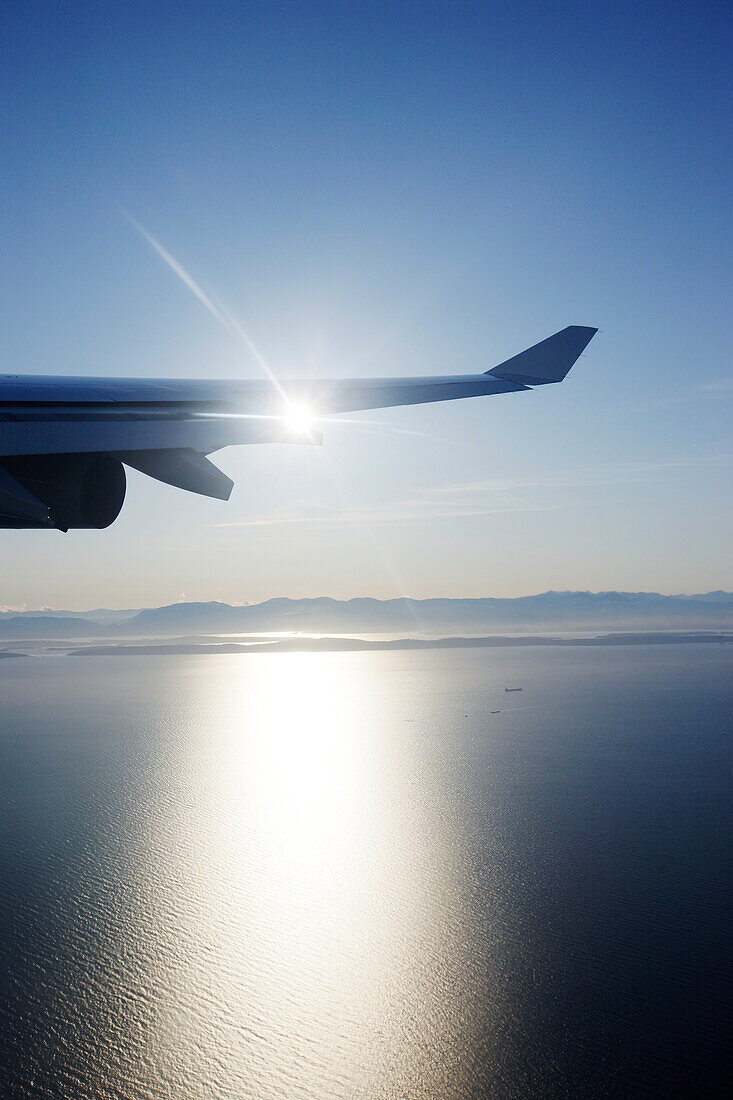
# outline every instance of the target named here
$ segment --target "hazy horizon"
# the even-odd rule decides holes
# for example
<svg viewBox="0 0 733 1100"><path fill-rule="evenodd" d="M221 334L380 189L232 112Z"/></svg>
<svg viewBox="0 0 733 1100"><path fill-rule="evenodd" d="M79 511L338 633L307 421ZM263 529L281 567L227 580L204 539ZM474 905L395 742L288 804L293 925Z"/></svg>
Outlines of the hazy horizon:
<svg viewBox="0 0 733 1100"><path fill-rule="evenodd" d="M733 592L720 587L697 592L665 591L646 589L631 591L615 589L548 589L505 596L485 592L478 595L435 594L417 597L409 593L382 597L362 592L343 599L324 592L296 595L289 593L274 593L258 600L235 599L225 600L221 599L199 600L184 597L165 603L104 605L77 607L46 604L38 606L0 604L0 614L48 611L55 612L69 611L81 615L105 610L117 612L156 609L183 604L196 604L219 603L234 607L255 606L273 600L299 601L304 600L332 600L345 603L354 600L376 600L380 602L402 599L418 601L431 600L474 600L495 599L500 600L529 599L551 594L562 595L655 595L666 597L689 599L714 595L733 597Z"/></svg>

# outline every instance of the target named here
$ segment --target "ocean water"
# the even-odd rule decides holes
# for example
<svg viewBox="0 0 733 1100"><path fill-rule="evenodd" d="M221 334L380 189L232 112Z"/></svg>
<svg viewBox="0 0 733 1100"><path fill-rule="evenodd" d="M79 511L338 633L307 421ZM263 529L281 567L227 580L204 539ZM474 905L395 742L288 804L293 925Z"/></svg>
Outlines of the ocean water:
<svg viewBox="0 0 733 1100"><path fill-rule="evenodd" d="M733 1022L731 967L733 646L683 645L561 649L16 659L0 661L0 1096L78 1098L406 1098L700 1096L724 1066Z"/></svg>

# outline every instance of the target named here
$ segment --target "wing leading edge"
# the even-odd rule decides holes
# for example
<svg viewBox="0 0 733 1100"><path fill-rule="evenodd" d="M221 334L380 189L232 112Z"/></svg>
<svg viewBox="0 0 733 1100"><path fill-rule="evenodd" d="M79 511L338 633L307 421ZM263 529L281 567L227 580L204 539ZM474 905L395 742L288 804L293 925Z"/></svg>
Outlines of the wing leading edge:
<svg viewBox="0 0 733 1100"><path fill-rule="evenodd" d="M88 462L74 463L71 456L107 456L169 484L204 495L227 499L233 483L205 457L226 446L266 442L320 442L320 433L289 428L287 419L293 406L305 407L313 418L365 410L522 391L538 385L562 381L597 330L586 326L570 326L483 374L428 377L262 381L209 381L82 378L0 375L0 526L66 526L58 520L60 494L43 488L57 476L68 478L68 470L91 469ZM25 459L33 466L34 478L23 477Z"/></svg>

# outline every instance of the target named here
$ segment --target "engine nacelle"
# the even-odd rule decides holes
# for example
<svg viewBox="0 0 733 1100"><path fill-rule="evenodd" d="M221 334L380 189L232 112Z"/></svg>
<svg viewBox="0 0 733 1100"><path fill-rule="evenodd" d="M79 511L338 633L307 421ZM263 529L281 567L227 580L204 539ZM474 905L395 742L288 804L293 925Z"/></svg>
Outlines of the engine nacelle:
<svg viewBox="0 0 733 1100"><path fill-rule="evenodd" d="M104 529L117 518L125 498L126 478L122 461L105 454L59 454L0 458L0 494L0 528L30 528L49 527L66 531L70 529Z"/></svg>

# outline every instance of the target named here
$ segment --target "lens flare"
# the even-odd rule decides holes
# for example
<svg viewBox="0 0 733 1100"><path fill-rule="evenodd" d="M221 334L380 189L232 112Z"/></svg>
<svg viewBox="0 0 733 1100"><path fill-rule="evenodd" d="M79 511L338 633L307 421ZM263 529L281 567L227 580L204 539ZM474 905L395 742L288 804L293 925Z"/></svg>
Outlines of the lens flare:
<svg viewBox="0 0 733 1100"><path fill-rule="evenodd" d="M294 403L290 403L287 408L285 414L284 419L289 431L297 435L309 435L313 428L313 412L309 407L301 404Z"/></svg>

